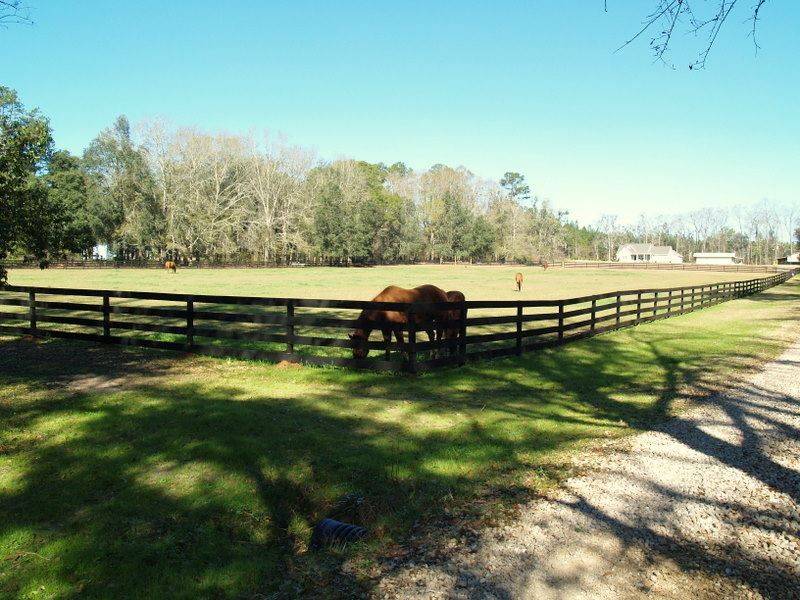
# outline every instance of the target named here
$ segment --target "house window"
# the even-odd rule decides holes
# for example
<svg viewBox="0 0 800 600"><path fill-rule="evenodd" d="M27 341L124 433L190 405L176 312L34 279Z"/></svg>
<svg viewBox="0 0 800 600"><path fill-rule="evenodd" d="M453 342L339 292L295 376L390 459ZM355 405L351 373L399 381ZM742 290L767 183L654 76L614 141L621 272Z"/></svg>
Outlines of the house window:
<svg viewBox="0 0 800 600"><path fill-rule="evenodd" d="M639 256L638 254L638 260L642 261L643 259L644 261L644 255L640 254Z"/></svg>
<svg viewBox="0 0 800 600"><path fill-rule="evenodd" d="M632 261L636 261L636 257L637 259L636 255L631 255L631 259Z"/></svg>
<svg viewBox="0 0 800 600"><path fill-rule="evenodd" d="M651 259L651 254L650 256L649 254L645 256L645 260L648 261L652 260Z"/></svg>

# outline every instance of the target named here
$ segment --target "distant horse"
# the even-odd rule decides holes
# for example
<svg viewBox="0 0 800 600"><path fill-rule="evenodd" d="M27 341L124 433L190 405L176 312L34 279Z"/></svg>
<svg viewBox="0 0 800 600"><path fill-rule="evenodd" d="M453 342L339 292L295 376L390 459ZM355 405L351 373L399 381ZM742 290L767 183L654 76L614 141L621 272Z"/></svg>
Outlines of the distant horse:
<svg viewBox="0 0 800 600"><path fill-rule="evenodd" d="M541 265L545 271L546 270L549 266L548 262L544 260L541 261Z"/></svg>
<svg viewBox="0 0 800 600"><path fill-rule="evenodd" d="M517 272L515 276L515 280L518 291L522 292L521 291L523 282L523 275L521 272Z"/></svg>
<svg viewBox="0 0 800 600"><path fill-rule="evenodd" d="M353 358L362 359L368 355L369 349L366 343L373 329L380 328L383 334L385 345L385 355L388 360L392 334L394 334L401 351L405 351L405 343L403 335L403 328L408 322L407 312L401 311L395 311L375 309L364 309L357 319L358 326L349 337L353 342ZM433 285L423 285L412 289L401 288L396 286L389 286L371 300L374 302L421 303L447 302L447 296L443 290ZM427 322L425 330L430 341L436 340L436 331L431 321L442 322L446 317L447 310L422 309L414 314L414 323Z"/></svg>
<svg viewBox="0 0 800 600"><path fill-rule="evenodd" d="M166 270L170 270L174 273L176 273L177 269L177 264L173 261L166 261L164 264L164 269Z"/></svg>
<svg viewBox="0 0 800 600"><path fill-rule="evenodd" d="M438 330L438 336L440 340L444 339L448 341L448 346L450 354L454 354L456 347L455 341L460 337L461 331L461 309L457 308L448 311L443 324ZM460 291L455 290L446 292L448 302L455 303L461 303L465 302L465 295Z"/></svg>

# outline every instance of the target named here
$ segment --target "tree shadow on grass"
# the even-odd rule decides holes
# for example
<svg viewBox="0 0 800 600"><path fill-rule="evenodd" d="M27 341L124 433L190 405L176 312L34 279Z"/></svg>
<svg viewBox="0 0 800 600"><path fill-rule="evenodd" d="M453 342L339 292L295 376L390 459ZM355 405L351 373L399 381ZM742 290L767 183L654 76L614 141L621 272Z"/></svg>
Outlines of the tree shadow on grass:
<svg viewBox="0 0 800 600"><path fill-rule="evenodd" d="M169 362L157 367L152 354L107 348L101 353L81 343L55 341L24 348L29 342L12 342L17 364L0 375L0 384L25 388L32 398L0 402L5 457L17 474L0 492L0 539L15 567L0 578L0 589L12 595L39 583L59 597L232 596L256 592L295 595L320 588L332 595L353 593L361 584L340 569L345 553L324 553L320 559L306 552L310 528L347 493L363 495L365 501L347 516L385 539L402 539L414 523L434 516L445 506L462 504L483 490L515 497L530 491L520 479L544 454L599 435L632 411L622 402L614 402L584 376L579 382L563 372L550 380L547 392L498 376L485 382L494 389L490 419L480 414L487 400L486 388L470 383L489 374L479 370L463 380L463 391L447 394L435 378L416 379L367 374L352 375L322 370L305 372L329 382L299 397L283 397L279 385L257 394L238 386L170 379ZM440 412L466 411L466 418L451 427L417 429L414 423L382 416L381 404L410 404L409 417L436 418ZM72 383L122 372L132 373L126 383L95 391ZM616 344L610 339L597 341L610 352Z"/></svg>
<svg viewBox="0 0 800 600"><path fill-rule="evenodd" d="M0 590L13 595L39 584L58 597L231 596L256 592L294 595L321 588L331 595L353 593L360 585L339 568L345 554L324 554L320 560L306 553L310 527L348 493L362 494L366 500L348 516L382 537L401 538L411 525L494 484L494 493L520 494L525 490L513 476L533 465L531 458L596 434L593 421L530 406L527 415L563 425L537 436L535 424L508 437L501 414L491 422L471 417L455 428L416 430L405 422L369 414L384 396L362 392L361 381L411 402L435 383L373 375L356 376L346 384L323 386L300 397L284 398L278 385L259 395L238 386L170 380L168 365L157 369L152 361L116 348L97 353L87 344L53 341L25 349L26 342L12 342L16 364L0 374L0 385L22 387L31 397L3 400L0 414L4 427L2 454L15 473L0 491L0 543L14 567L0 576ZM132 374L124 384L95 391L73 382L116 375L120 369ZM451 410L463 410L464 398L460 393L449 400ZM513 406L507 414L522 417L524 406ZM311 375L329 377L331 372L317 371ZM397 389L412 386L403 397Z"/></svg>

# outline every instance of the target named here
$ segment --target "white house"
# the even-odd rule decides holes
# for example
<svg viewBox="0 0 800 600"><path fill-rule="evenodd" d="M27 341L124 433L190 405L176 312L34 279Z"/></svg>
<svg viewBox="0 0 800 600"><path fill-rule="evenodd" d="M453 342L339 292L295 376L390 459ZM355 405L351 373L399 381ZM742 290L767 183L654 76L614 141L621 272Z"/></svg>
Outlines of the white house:
<svg viewBox="0 0 800 600"><path fill-rule="evenodd" d="M800 252L796 252L785 257L778 258L778 264L800 264Z"/></svg>
<svg viewBox="0 0 800 600"><path fill-rule="evenodd" d="M683 257L670 246L658 246L648 243L630 243L621 246L618 250L616 257L619 262L630 263L646 262L653 263L674 264L683 263Z"/></svg>
<svg viewBox="0 0 800 600"><path fill-rule="evenodd" d="M92 258L96 260L107 260L111 258L111 254L107 245L105 244L98 244L94 246L92 253Z"/></svg>
<svg viewBox="0 0 800 600"><path fill-rule="evenodd" d="M737 263L735 253L721 252L700 252L693 254L696 264L709 265L732 265Z"/></svg>

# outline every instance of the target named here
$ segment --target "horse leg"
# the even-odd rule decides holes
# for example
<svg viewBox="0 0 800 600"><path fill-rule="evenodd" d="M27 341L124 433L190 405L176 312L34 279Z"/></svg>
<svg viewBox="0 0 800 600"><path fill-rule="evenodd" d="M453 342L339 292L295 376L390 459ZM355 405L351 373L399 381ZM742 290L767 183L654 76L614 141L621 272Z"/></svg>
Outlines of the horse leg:
<svg viewBox="0 0 800 600"><path fill-rule="evenodd" d="M393 328L393 332L398 345L398 347L401 353L406 353L407 351L405 343L403 334L402 327L398 327L394 329Z"/></svg>
<svg viewBox="0 0 800 600"><path fill-rule="evenodd" d="M390 348L392 333L391 328L382 330L385 347L385 359L388 361L390 358Z"/></svg>
<svg viewBox="0 0 800 600"><path fill-rule="evenodd" d="M432 328L426 329L426 332L430 342L435 342L438 338L438 334L439 332L438 327L436 329ZM438 348L432 348L430 354L432 358L438 356Z"/></svg>

